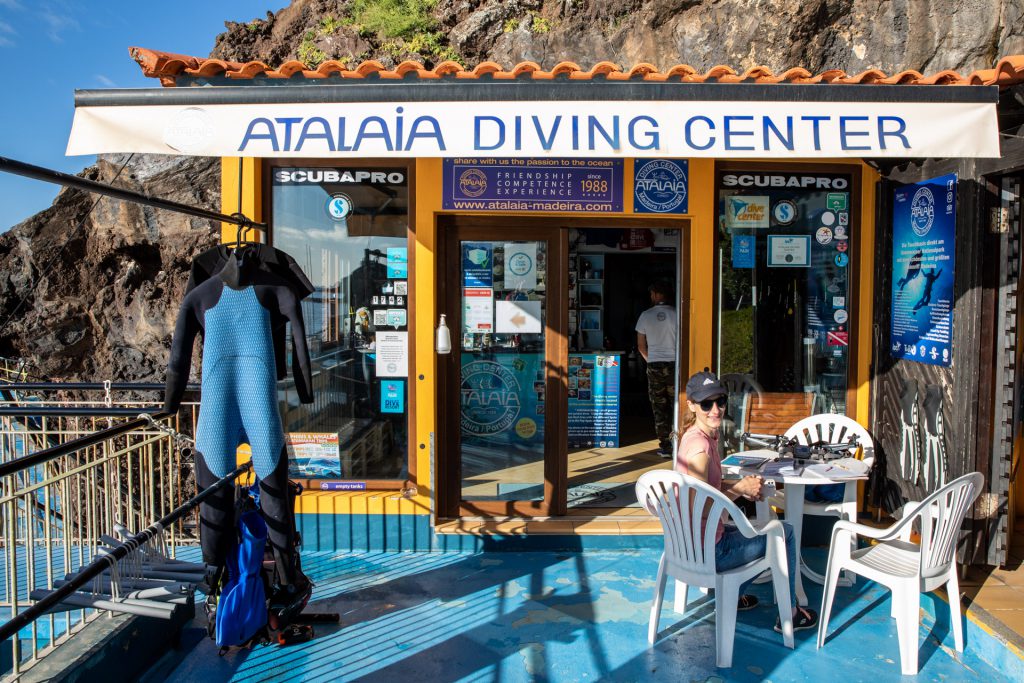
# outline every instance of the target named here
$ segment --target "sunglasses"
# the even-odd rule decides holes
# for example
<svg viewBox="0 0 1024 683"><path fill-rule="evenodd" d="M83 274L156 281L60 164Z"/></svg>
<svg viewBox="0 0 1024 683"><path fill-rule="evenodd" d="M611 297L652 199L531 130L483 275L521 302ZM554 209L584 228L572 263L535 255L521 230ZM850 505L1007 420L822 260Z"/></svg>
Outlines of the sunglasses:
<svg viewBox="0 0 1024 683"><path fill-rule="evenodd" d="M702 411L709 412L715 404L721 409L725 408L728 400L726 396L721 396L716 398L703 400L698 403Z"/></svg>

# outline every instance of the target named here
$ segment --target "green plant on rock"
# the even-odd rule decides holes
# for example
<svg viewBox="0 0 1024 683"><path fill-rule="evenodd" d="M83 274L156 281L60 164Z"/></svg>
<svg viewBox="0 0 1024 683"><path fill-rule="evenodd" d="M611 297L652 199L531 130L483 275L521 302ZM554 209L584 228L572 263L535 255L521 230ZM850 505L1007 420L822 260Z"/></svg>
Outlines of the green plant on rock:
<svg viewBox="0 0 1024 683"><path fill-rule="evenodd" d="M350 6L351 18L361 37L380 41L380 52L396 60L413 54L430 55L442 60L458 60L460 55L452 48L444 44L443 36L431 12L437 4L437 0L353 0Z"/></svg>
<svg viewBox="0 0 1024 683"><path fill-rule="evenodd" d="M256 32L260 30L261 24L258 20L254 20L245 25L249 32Z"/></svg>
<svg viewBox="0 0 1024 683"><path fill-rule="evenodd" d="M320 19L318 32L322 36L328 36L340 30L345 24L343 20L336 18L332 15L329 15Z"/></svg>
<svg viewBox="0 0 1024 683"><path fill-rule="evenodd" d="M311 31L306 33L298 49L297 54L298 59L311 69L315 69L328 59L328 55L315 44L316 35Z"/></svg>
<svg viewBox="0 0 1024 683"><path fill-rule="evenodd" d="M504 23L503 28L503 33L510 33L515 31L519 28L520 24L520 19L516 17L508 18Z"/></svg>
<svg viewBox="0 0 1024 683"><path fill-rule="evenodd" d="M436 23L430 13L436 5L436 0L353 0L351 7L353 20L365 30L382 38L410 38L419 33L435 29Z"/></svg>
<svg viewBox="0 0 1024 683"><path fill-rule="evenodd" d="M552 25L550 21L542 16L536 11L530 11L531 21L530 29L531 33L540 35L545 34L551 31Z"/></svg>

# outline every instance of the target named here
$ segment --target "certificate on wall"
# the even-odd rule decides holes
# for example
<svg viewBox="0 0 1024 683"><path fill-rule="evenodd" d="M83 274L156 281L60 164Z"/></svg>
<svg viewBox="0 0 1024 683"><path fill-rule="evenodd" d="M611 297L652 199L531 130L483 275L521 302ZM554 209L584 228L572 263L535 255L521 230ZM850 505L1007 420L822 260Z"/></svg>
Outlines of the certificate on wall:
<svg viewBox="0 0 1024 683"><path fill-rule="evenodd" d="M768 240L768 267L810 267L810 262L809 258L811 238L806 235L769 235Z"/></svg>
<svg viewBox="0 0 1024 683"><path fill-rule="evenodd" d="M377 331L375 335L376 363L376 377L408 377L408 331Z"/></svg>

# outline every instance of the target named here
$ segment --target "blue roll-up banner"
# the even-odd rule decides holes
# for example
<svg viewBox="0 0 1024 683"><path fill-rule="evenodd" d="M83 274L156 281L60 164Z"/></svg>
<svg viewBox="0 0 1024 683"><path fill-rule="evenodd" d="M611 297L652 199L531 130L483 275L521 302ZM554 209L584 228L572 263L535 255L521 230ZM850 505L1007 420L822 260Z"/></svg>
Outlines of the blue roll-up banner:
<svg viewBox="0 0 1024 683"><path fill-rule="evenodd" d="M569 354L568 444L570 448L598 447L614 448L620 446L619 433L620 355Z"/></svg>
<svg viewBox="0 0 1024 683"><path fill-rule="evenodd" d="M948 367L951 363L952 327L954 296L955 231L957 175L950 174L895 189L894 193L893 216L893 260L890 347L893 357Z"/></svg>

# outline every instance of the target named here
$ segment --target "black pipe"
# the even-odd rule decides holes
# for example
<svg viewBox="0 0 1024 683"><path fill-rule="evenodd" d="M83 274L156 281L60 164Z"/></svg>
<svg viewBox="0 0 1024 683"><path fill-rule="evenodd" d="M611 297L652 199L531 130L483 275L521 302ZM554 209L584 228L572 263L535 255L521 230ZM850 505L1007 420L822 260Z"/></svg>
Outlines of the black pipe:
<svg viewBox="0 0 1024 683"><path fill-rule="evenodd" d="M159 409L148 410L137 408L113 407L56 406L27 407L23 406L12 407L0 406L0 416L9 417L57 416L70 417L96 417L119 416L137 416L141 413L147 413L154 416Z"/></svg>
<svg viewBox="0 0 1024 683"><path fill-rule="evenodd" d="M5 390L24 391L78 390L104 390L108 387L103 383L89 382L72 383L68 382L36 382L8 383L0 382L0 388ZM143 391L165 390L165 384L159 383L112 383L108 386L112 390ZM196 391L200 389L200 384L191 384L187 386L187 391Z"/></svg>
<svg viewBox="0 0 1024 683"><path fill-rule="evenodd" d="M0 627L0 641L6 640L83 586L110 566L110 562L120 560L158 535L161 530L168 527L196 507L209 496L233 483L235 479L250 469L252 465L250 461L242 465L153 524L115 548L107 555L94 560L85 568L79 571L75 577L17 615Z"/></svg>
<svg viewBox="0 0 1024 683"><path fill-rule="evenodd" d="M115 426L90 434L60 445L5 462L0 464L0 477L7 476L91 446L124 433L146 426L150 423L148 419L138 418ZM169 417L174 414L162 411L149 414L154 421ZM140 412L135 410L136 416Z"/></svg>
<svg viewBox="0 0 1024 683"><path fill-rule="evenodd" d="M276 85L270 85L271 79L245 79L235 80L213 77L216 85L197 87L109 89L79 89L74 92L75 107L140 106L210 106L232 104L244 105L290 103L318 104L379 103L398 106L412 102L469 102L541 101L578 102L603 101L720 101L742 103L767 102L813 102L952 103L969 102L998 103L999 87L994 85L961 87L866 84L822 85L782 83L778 84L658 81L593 79L572 81L565 78L542 81L521 78L512 80L474 79L319 79L314 83L300 79L276 79ZM206 79L185 79L196 84Z"/></svg>
<svg viewBox="0 0 1024 683"><path fill-rule="evenodd" d="M66 186L111 197L210 220L229 223L245 227L256 228L266 233L266 225L239 215L228 215L190 206L173 201L152 197L133 191L119 188L103 183L29 164L0 156L0 170L34 179Z"/></svg>

